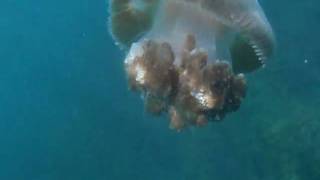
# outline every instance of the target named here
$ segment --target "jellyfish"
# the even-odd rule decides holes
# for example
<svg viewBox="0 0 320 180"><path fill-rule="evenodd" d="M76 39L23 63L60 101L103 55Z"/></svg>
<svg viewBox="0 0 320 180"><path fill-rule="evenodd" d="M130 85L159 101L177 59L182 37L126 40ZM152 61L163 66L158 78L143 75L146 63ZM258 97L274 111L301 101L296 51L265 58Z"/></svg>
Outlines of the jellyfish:
<svg viewBox="0 0 320 180"><path fill-rule="evenodd" d="M127 53L124 63L130 89L142 94L146 110L152 114L157 115L165 114L170 120L169 127L179 131L191 126L201 127L212 121L221 121L228 113L237 111L246 95L247 87L245 75L263 67L274 51L275 41L271 26L257 0L110 0L110 13L109 26L111 34L117 45Z"/></svg>

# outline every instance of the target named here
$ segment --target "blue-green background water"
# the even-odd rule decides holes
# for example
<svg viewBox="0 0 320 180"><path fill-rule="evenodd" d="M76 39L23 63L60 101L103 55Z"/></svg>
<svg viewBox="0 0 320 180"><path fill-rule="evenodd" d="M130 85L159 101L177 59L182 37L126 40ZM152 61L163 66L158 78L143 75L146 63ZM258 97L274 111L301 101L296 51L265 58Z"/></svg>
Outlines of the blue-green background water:
<svg viewBox="0 0 320 180"><path fill-rule="evenodd" d="M114 44L107 31L108 4L105 0L49 1L34 0L25 1L2 0L0 15L0 180L127 180L205 180L209 179L230 180L320 180L320 48L319 44L320 20L319 2L315 0L302 1L282 0L264 0L260 1L274 29L277 39L277 52L266 68L249 76L249 94L239 111L231 115L222 123L214 123L205 128L188 130L182 133L176 133L168 129L168 122L163 118L155 118L144 113L143 104L138 95L128 91L122 65L123 53Z"/></svg>

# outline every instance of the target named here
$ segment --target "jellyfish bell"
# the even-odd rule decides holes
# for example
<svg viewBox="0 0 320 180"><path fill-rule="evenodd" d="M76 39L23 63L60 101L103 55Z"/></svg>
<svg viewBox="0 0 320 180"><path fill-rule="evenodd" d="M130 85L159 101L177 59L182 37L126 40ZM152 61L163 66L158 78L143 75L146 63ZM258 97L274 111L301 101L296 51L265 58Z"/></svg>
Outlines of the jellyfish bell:
<svg viewBox="0 0 320 180"><path fill-rule="evenodd" d="M202 126L211 120L219 120L229 113L237 110L246 94L246 82L243 73L248 73L260 68L271 55L274 47L274 39L271 27L266 18L257 0L110 0L110 30L116 42L129 51L124 61L130 88L143 94L147 111L153 114L167 113L171 120L170 127L177 130L190 126Z"/></svg>
<svg viewBox="0 0 320 180"><path fill-rule="evenodd" d="M110 9L109 7L110 14L109 23L110 21L109 28L111 33L117 44L122 48L127 48L145 32L152 26L153 20L154 15L157 10L158 6L158 0L110 0Z"/></svg>
<svg viewBox="0 0 320 180"><path fill-rule="evenodd" d="M131 43L145 38L161 40L170 43L176 53L179 52L183 41L186 34L194 34L200 47L206 49L211 59L231 59L234 71L238 73L244 73L251 72L261 67L272 54L274 47L274 38L272 29L264 13L257 0L111 0L111 31L116 41L124 46L130 47Z"/></svg>

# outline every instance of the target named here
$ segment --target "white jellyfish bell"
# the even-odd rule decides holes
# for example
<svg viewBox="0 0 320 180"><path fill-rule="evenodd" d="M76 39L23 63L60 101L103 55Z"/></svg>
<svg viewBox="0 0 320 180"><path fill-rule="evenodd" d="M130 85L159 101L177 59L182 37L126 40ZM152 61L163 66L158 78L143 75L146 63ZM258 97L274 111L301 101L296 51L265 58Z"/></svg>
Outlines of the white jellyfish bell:
<svg viewBox="0 0 320 180"><path fill-rule="evenodd" d="M239 106L242 99L245 95L246 87L243 73L249 73L261 67L272 54L274 47L274 38L272 30L257 0L110 0L110 30L116 42L123 48L128 50L128 54L125 60L125 64L129 82L131 88L142 92L145 98L147 110L156 114L167 112L171 117L171 128L180 129L189 125L202 125L209 120L221 119L228 112L235 111Z"/></svg>
<svg viewBox="0 0 320 180"><path fill-rule="evenodd" d="M124 47L129 47L132 43L141 41L146 38L170 42L175 51L179 51L179 43L183 42L185 34L194 34L200 47L208 51L211 59L223 59L227 58L233 61L233 67L236 72L249 72L259 68L272 53L274 46L274 39L271 27L266 18L257 0L111 0L110 6L111 12L111 31L116 41Z"/></svg>

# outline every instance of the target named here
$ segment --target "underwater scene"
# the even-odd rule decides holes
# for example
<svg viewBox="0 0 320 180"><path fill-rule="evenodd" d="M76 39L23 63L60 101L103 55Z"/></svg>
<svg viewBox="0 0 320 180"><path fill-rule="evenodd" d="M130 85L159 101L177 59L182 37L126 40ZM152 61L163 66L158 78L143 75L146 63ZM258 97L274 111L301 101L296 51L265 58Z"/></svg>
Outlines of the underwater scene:
<svg viewBox="0 0 320 180"><path fill-rule="evenodd" d="M320 30L320 2L313 0L304 1L248 0L135 0L21 1L3 0L0 4L0 97L0 180L214 180L320 180L320 60L319 34Z"/></svg>

